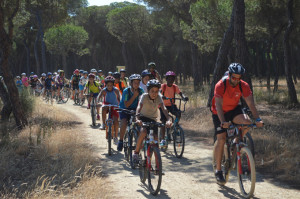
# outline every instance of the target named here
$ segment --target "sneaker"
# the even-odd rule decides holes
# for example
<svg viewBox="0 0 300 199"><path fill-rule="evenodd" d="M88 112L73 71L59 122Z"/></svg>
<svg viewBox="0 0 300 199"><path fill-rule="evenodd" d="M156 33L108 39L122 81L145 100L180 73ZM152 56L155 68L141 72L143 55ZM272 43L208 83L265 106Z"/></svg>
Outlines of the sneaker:
<svg viewBox="0 0 300 199"><path fill-rule="evenodd" d="M105 125L102 124L100 128L100 130L105 130Z"/></svg>
<svg viewBox="0 0 300 199"><path fill-rule="evenodd" d="M100 120L100 116L101 115L97 114L97 120Z"/></svg>
<svg viewBox="0 0 300 199"><path fill-rule="evenodd" d="M165 140L161 140L160 145L162 147L166 146L166 141Z"/></svg>
<svg viewBox="0 0 300 199"><path fill-rule="evenodd" d="M217 171L215 174L216 179L218 184L223 185L224 185L226 181L225 180L223 174L223 172L221 171Z"/></svg>
<svg viewBox="0 0 300 199"><path fill-rule="evenodd" d="M90 109L90 104L88 104L87 109Z"/></svg>
<svg viewBox="0 0 300 199"><path fill-rule="evenodd" d="M138 154L134 152L132 156L133 162L136 164L140 163L139 162L139 154Z"/></svg>
<svg viewBox="0 0 300 199"><path fill-rule="evenodd" d="M116 144L118 143L118 138L114 137L113 140L115 145Z"/></svg>
<svg viewBox="0 0 300 199"><path fill-rule="evenodd" d="M117 148L118 151L122 151L123 149L123 141L121 140L119 140Z"/></svg>

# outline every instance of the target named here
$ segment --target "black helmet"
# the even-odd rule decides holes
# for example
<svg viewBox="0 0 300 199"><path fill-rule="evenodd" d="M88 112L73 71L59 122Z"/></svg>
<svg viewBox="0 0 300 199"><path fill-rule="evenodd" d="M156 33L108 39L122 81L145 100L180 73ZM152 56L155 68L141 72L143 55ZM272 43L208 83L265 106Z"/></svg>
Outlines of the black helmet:
<svg viewBox="0 0 300 199"><path fill-rule="evenodd" d="M148 81L146 87L147 85L147 89L148 91L153 87L161 88L159 87L161 87L161 83L157 80L155 79L150 80Z"/></svg>
<svg viewBox="0 0 300 199"><path fill-rule="evenodd" d="M149 76L152 74L146 69L147 70L142 71L141 75L142 77Z"/></svg>
<svg viewBox="0 0 300 199"><path fill-rule="evenodd" d="M149 62L151 63L148 63L148 67L151 68L151 67L155 68L156 66L157 65L153 62Z"/></svg>
<svg viewBox="0 0 300 199"><path fill-rule="evenodd" d="M119 72L115 72L114 74L113 72L113 77L116 78L120 78L121 76Z"/></svg>
<svg viewBox="0 0 300 199"><path fill-rule="evenodd" d="M242 75L245 73L245 69L244 68L241 64L237 63L231 63L228 68L229 74L233 74L231 73Z"/></svg>
<svg viewBox="0 0 300 199"><path fill-rule="evenodd" d="M141 82L141 76L138 74L132 74L129 78L129 79L132 83L133 80L140 80Z"/></svg>
<svg viewBox="0 0 300 199"><path fill-rule="evenodd" d="M123 72L127 73L126 72L126 69L120 69L120 73Z"/></svg>

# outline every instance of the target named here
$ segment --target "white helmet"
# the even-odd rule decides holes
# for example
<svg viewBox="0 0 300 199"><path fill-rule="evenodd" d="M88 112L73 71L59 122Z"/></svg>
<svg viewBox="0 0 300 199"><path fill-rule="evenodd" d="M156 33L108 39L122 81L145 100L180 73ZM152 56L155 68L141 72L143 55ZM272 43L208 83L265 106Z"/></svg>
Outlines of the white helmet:
<svg viewBox="0 0 300 199"><path fill-rule="evenodd" d="M97 70L95 69L91 69L91 71L89 72L93 73L97 73Z"/></svg>

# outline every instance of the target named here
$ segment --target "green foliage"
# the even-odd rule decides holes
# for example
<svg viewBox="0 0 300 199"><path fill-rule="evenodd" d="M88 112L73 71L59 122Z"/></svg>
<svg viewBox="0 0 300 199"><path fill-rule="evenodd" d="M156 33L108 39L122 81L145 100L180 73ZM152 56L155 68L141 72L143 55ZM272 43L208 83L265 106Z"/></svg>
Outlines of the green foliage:
<svg viewBox="0 0 300 199"><path fill-rule="evenodd" d="M47 48L51 53L56 54L61 54L65 55L69 52L73 52L79 55L87 54L88 50L87 49L83 49L83 47L85 43L88 39L88 34L82 27L69 24L65 25L64 25L48 29L46 33L45 34L45 40L47 47Z"/></svg>
<svg viewBox="0 0 300 199"><path fill-rule="evenodd" d="M20 99L21 105L24 111L24 113L26 117L30 117L34 110L35 102L35 97L29 94L29 89L30 89L29 87L27 88L24 87L22 92L20 94Z"/></svg>

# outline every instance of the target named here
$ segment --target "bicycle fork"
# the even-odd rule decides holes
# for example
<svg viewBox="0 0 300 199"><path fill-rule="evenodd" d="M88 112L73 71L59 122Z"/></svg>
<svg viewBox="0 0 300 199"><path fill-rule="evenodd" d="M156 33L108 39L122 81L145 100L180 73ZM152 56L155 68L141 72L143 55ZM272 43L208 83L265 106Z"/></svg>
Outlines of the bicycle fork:
<svg viewBox="0 0 300 199"><path fill-rule="evenodd" d="M236 151L237 157L237 165L239 172L240 175L244 174L243 173L242 169L241 160L240 148L239 144L236 144L236 149L237 153Z"/></svg>

